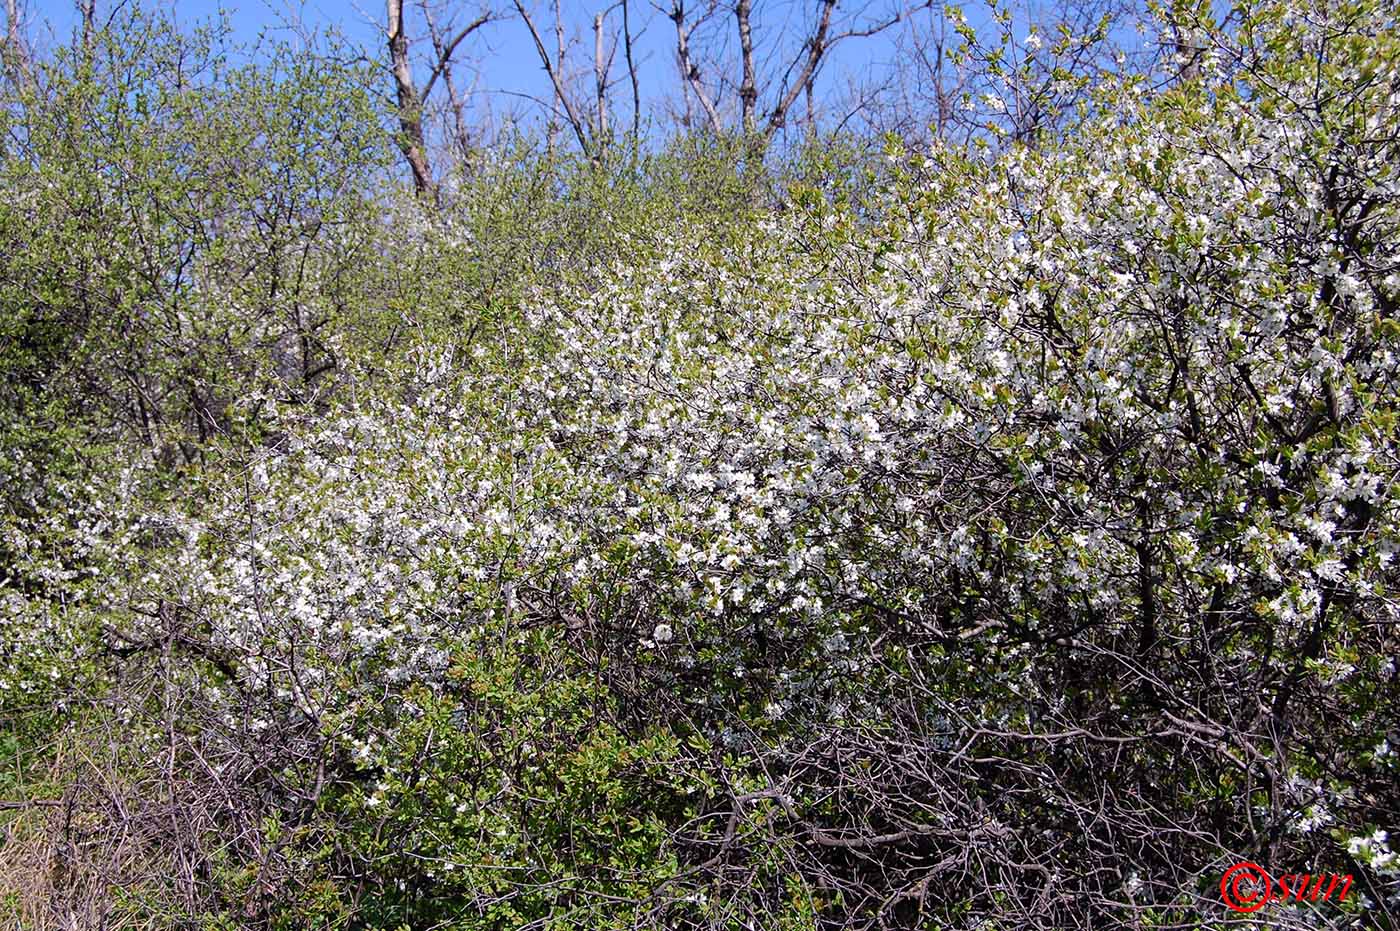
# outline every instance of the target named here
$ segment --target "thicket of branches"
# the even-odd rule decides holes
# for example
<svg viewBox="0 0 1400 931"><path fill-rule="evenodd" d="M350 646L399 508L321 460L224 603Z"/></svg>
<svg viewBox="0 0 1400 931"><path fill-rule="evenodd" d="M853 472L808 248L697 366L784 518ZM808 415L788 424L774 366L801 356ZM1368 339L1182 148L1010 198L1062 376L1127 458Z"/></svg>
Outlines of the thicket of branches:
<svg viewBox="0 0 1400 931"><path fill-rule="evenodd" d="M653 10L675 37L674 126L646 131L628 2L598 10L591 68L575 68L561 13L515 6L555 90L533 141L477 117L464 56L478 30L509 12L388 3L382 48L303 41L245 59L218 29L180 30L163 14L82 5L72 42L42 50L9 4L0 169L0 925L19 928L1395 928L1400 907L1400 755L1397 432L1400 422L1400 27L1376 0L1140 10L1074 6L1039 17L815 5L771 48L749 3ZM1242 859L1280 873L1353 874L1346 899L1275 902L1247 915L1221 901L1221 873ZM913 70L852 92L853 119L816 93L829 50L893 31Z"/></svg>

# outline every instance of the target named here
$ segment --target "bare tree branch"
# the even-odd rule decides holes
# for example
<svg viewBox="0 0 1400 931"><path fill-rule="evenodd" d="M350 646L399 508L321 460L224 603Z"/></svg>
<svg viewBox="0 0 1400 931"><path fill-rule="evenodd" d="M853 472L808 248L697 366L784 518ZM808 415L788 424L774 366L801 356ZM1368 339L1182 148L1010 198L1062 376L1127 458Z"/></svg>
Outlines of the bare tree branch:
<svg viewBox="0 0 1400 931"><path fill-rule="evenodd" d="M465 123L465 102L457 87L454 79L451 54L433 15L430 2L422 0L421 7L440 67L442 78L448 97L448 105L452 111L454 140L462 157L466 157L468 151L469 135ZM427 99L426 92L423 96L425 103Z"/></svg>
<svg viewBox="0 0 1400 931"><path fill-rule="evenodd" d="M640 98L638 74L636 63L633 54L633 41L630 22L629 9L629 0L620 0L623 19L623 34L625 55L631 88L633 109L632 130L632 136L634 140L640 136Z"/></svg>
<svg viewBox="0 0 1400 931"><path fill-rule="evenodd" d="M817 70L827 49L827 34L837 0L822 0L822 12L814 34L806 43L807 55L801 72L788 89L787 93L774 108L765 127L765 137L770 137L776 129L784 125L788 111L804 90L810 89L815 80ZM750 70L746 64L744 77L746 88L751 79ZM746 121L746 130L751 128Z"/></svg>
<svg viewBox="0 0 1400 931"><path fill-rule="evenodd" d="M852 29L828 36L833 12L837 5L837 0L822 0L822 13L813 35L805 44L806 58L797 58L788 69L789 73L801 60L802 69L770 114L765 131L765 137L771 137L774 132L785 125L788 113L795 102L804 93L808 94L809 106L820 68L827 53L839 43L852 38L866 38L879 34L900 23L913 12L931 5L931 0L909 9L901 10L890 18L860 29Z"/></svg>
<svg viewBox="0 0 1400 931"><path fill-rule="evenodd" d="M599 140L605 139L607 132L607 105L606 96L608 83L607 79L611 58L605 59L603 30L604 22L604 13L600 12L595 15L593 24L594 36L594 64L595 110L594 137Z"/></svg>
<svg viewBox="0 0 1400 931"><path fill-rule="evenodd" d="M585 123L565 85L560 71L562 67L564 51L562 28L562 19L558 22L557 30L559 49L559 62L557 66L552 62L532 19L520 0L514 0L515 7L529 30L542 64L551 82L557 99L584 153L592 157L593 147L590 142Z"/></svg>
<svg viewBox="0 0 1400 931"><path fill-rule="evenodd" d="M78 4L82 27L82 42L84 50L90 53L95 36L95 0L79 0Z"/></svg>
<svg viewBox="0 0 1400 931"><path fill-rule="evenodd" d="M23 36L22 26L23 12L17 0L6 0L7 31L3 51L4 63L8 77L18 86L33 86L32 63L28 47Z"/></svg>
<svg viewBox="0 0 1400 931"><path fill-rule="evenodd" d="M493 14L486 10L448 41L440 44L435 37L434 41L437 60L419 97L420 105L426 103L436 81L449 69L452 56L459 45L466 37L493 20ZM425 16L427 11L425 6Z"/></svg>
<svg viewBox="0 0 1400 931"><path fill-rule="evenodd" d="M422 118L422 101L415 87L409 55L409 46L404 27L404 11L403 0L386 0L388 49L396 89L400 130L399 146L413 174L415 188L420 194L430 191L433 186L431 169L426 152Z"/></svg>
<svg viewBox="0 0 1400 931"><path fill-rule="evenodd" d="M689 45L689 37L693 26L687 26L685 9L683 0L675 0L669 15L675 25L677 36L677 52L678 62L683 78L700 103L705 112L712 131L716 134L722 133L722 126L715 106L701 82L698 66L692 61Z"/></svg>

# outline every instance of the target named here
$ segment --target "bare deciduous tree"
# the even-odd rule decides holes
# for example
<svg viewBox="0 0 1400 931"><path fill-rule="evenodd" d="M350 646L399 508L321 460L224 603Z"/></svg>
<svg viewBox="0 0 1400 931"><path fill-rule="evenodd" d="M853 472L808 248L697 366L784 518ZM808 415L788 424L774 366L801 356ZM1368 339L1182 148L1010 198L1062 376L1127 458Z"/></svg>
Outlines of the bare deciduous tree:
<svg viewBox="0 0 1400 931"><path fill-rule="evenodd" d="M3 61L7 77L17 85L29 85L32 81L32 65L28 46L23 35L23 22L24 12L18 0L6 0L6 34L3 49Z"/></svg>
<svg viewBox="0 0 1400 931"><path fill-rule="evenodd" d="M632 136L635 140L640 135L641 113L641 102L637 66L633 50L633 36L630 19L629 0L620 0L619 5L622 13L623 29L624 55L630 82L632 102Z"/></svg>
<svg viewBox="0 0 1400 931"><path fill-rule="evenodd" d="M429 26L434 52L427 79L420 91L416 84L410 54L410 43L405 26L405 8L403 0L386 0L386 34L391 70L395 86L400 133L399 146L413 174L415 189L420 193L430 191L434 185L423 118L424 110L435 85L441 79L447 87L460 128L462 103L452 82L451 69L454 54L464 40L495 17L490 10L483 10L461 29L451 32L450 27L440 30L429 9L424 4L424 14Z"/></svg>
<svg viewBox="0 0 1400 931"><path fill-rule="evenodd" d="M573 132L583 152L591 155L594 150L583 113L566 82L567 78L563 73L566 57L562 11L557 4L555 13L556 55L552 60L533 19L521 0L514 0L515 8L529 31L544 69L550 81L556 102Z"/></svg>
<svg viewBox="0 0 1400 931"><path fill-rule="evenodd" d="M723 99L730 93L738 100L734 128L751 138L760 151L787 125L798 101L807 101L808 127L814 126L816 115L816 85L835 48L846 40L876 36L905 21L910 14L929 5L927 1L871 17L869 4L843 11L840 0L819 0L795 47L782 30L761 38L757 10L753 0L734 0L731 11L738 58L725 59L725 37L709 27L724 9L718 0L712 0L693 12L680 0L661 10L675 24L676 53L687 115L692 94L699 104L712 131L719 132L725 128ZM717 75L707 83L705 74ZM706 36L697 47L700 33Z"/></svg>
<svg viewBox="0 0 1400 931"><path fill-rule="evenodd" d="M551 132L561 118L567 124L582 151L591 159L598 160L611 143L612 131L608 114L612 108L611 91L620 79L611 76L619 46L623 51L631 97L631 130L634 138L639 134L641 122L641 93L629 5L623 0L595 13L591 22L593 44L589 87L583 91L575 80L580 71L570 72L570 47L563 10L559 3L555 4L553 25L555 48L552 58L535 19L521 0L514 0L517 13L529 32L541 65L550 83L552 102L546 105L552 119ZM620 32L608 33L608 16L620 10L622 23Z"/></svg>
<svg viewBox="0 0 1400 931"><path fill-rule="evenodd" d="M686 115L682 124L690 126L689 103L691 92L695 95L706 115L710 129L717 134L722 132L722 126L717 109L703 83L699 67L692 58L690 50L690 37L697 25L713 13L715 6L713 2L709 4L708 11L696 20L688 20L684 0L675 0L667 14L675 26L677 38L676 42L677 60L684 85L683 94L686 106Z"/></svg>

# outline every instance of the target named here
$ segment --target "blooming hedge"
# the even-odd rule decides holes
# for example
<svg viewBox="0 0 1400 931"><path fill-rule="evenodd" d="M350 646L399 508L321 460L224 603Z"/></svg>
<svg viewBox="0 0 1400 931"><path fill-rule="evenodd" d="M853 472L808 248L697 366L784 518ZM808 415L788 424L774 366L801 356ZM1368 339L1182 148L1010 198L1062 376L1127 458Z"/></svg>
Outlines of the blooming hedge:
<svg viewBox="0 0 1400 931"><path fill-rule="evenodd" d="M989 156L967 148L893 151L871 188L843 198L796 183L783 209L722 219L678 216L630 232L584 274L522 287L517 312L427 333L391 372L346 378L322 411L267 406L268 438L235 467L203 474L196 494L157 497L118 490L67 578L68 603L9 593L6 623L36 649L38 667L6 654L11 693L79 661L120 700L88 712L139 748L121 770L138 786L163 775L170 807L199 804L187 846L203 908L227 921L293 927L1223 927L1242 919L1219 901L1219 876L1234 861L1357 875L1345 902L1271 904L1279 927L1390 926L1400 905L1387 830L1397 826L1397 397L1400 279L1400 39L1393 14L1370 2L1241 7L1231 28L1201 29L1198 77L1163 91L1129 77L1104 85L1067 136Z"/></svg>

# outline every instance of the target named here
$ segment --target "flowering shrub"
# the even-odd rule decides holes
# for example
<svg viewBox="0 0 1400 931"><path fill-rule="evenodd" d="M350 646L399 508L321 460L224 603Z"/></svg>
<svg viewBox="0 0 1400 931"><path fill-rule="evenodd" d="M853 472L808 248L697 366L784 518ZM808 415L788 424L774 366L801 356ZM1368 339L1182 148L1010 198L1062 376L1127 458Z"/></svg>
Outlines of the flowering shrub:
<svg viewBox="0 0 1400 931"><path fill-rule="evenodd" d="M269 442L180 495L112 511L77 561L92 575L57 624L27 616L25 631L89 632L80 646L43 648L100 665L117 702L91 713L161 759L169 807L201 806L187 843L204 909L231 922L362 927L1050 927L1229 923L1215 890L1223 867L1244 858L1356 873L1358 896L1341 903L1283 905L1269 917L1288 928L1393 922L1399 903L1387 833L1397 818L1396 451L1400 276L1396 173L1400 46L1393 15L1370 2L1245 7L1234 30L1204 29L1199 79L1157 94L1128 77L1107 86L1074 134L986 159L953 148L891 153L887 174L857 203L795 184L786 209L755 218L669 217L619 238L580 276L544 276L484 329L428 331L405 366L348 380L323 413L267 405ZM38 667L9 663L6 688L27 691Z"/></svg>

